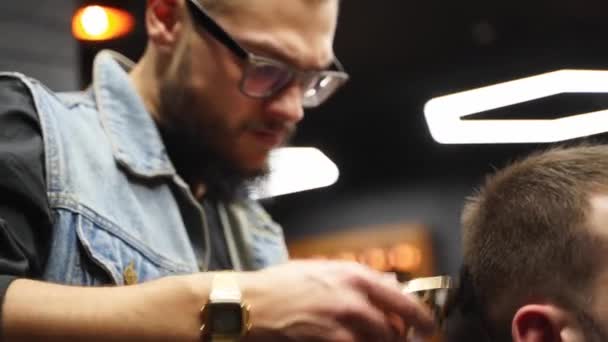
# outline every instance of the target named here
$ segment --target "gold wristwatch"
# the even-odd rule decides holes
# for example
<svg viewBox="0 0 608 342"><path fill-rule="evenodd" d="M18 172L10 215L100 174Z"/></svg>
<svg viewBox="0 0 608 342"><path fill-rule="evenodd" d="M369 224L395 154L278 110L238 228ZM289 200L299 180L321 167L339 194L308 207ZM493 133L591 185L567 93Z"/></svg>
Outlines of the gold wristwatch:
<svg viewBox="0 0 608 342"><path fill-rule="evenodd" d="M232 342L239 341L242 336L248 331L250 327L249 306L243 302L240 288L237 279L236 274L232 272L217 272L213 277L210 295L208 301L201 309L202 325L200 329L202 341L219 342Z"/></svg>

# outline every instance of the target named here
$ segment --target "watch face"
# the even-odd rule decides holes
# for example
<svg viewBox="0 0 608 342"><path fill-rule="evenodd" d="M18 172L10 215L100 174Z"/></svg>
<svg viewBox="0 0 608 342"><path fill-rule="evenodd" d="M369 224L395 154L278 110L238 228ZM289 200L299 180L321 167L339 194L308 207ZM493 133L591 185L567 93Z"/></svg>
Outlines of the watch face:
<svg viewBox="0 0 608 342"><path fill-rule="evenodd" d="M208 310L208 318L209 330L212 334L229 335L237 335L241 333L243 325L243 311L240 303L214 303L209 305Z"/></svg>

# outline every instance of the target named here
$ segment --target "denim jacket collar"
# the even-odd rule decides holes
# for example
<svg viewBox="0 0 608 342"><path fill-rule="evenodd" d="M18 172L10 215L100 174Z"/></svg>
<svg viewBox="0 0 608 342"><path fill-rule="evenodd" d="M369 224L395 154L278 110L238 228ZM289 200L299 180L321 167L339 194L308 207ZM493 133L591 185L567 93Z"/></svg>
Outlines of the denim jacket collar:
<svg viewBox="0 0 608 342"><path fill-rule="evenodd" d="M128 73L135 63L124 56L112 51L105 50L96 55L93 65L93 78L92 89L96 104L99 111L102 124L110 140L116 161L136 176L147 178L175 175L176 171L169 158L157 127L131 82Z"/></svg>

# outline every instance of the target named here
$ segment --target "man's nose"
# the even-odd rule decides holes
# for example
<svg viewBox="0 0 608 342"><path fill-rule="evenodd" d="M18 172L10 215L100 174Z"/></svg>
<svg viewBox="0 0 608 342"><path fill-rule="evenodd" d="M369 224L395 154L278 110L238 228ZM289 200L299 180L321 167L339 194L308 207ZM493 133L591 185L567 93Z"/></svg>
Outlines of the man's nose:
<svg viewBox="0 0 608 342"><path fill-rule="evenodd" d="M288 86L275 96L269 99L268 102L267 114L284 122L296 124L303 119L304 113L302 102L302 92L301 87L298 82L294 82Z"/></svg>

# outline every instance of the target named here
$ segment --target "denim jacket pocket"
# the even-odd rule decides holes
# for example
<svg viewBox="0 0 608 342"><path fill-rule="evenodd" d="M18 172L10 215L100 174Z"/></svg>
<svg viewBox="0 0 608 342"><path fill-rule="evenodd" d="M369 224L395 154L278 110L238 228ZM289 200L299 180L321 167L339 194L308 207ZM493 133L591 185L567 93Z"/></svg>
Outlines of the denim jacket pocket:
<svg viewBox="0 0 608 342"><path fill-rule="evenodd" d="M197 271L186 265L177 264L167 259L139 241L131 237L113 225L79 215L79 222L76 228L76 233L84 251L91 260L105 271L116 285L129 285L144 282L171 275L190 273Z"/></svg>

